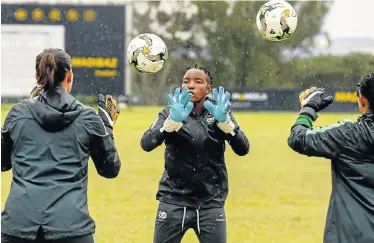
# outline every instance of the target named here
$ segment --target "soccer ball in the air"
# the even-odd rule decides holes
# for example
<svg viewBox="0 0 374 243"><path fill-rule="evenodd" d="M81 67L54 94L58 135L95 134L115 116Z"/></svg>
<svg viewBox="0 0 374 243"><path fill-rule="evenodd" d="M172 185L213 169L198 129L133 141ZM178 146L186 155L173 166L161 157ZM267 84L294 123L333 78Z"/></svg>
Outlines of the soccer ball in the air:
<svg viewBox="0 0 374 243"><path fill-rule="evenodd" d="M262 37L268 40L273 41L280 41L284 40L288 38L295 32L297 25L297 14L294 8L290 4L283 0L272 0L265 3L259 10L256 19L256 24L259 31Z"/></svg>
<svg viewBox="0 0 374 243"><path fill-rule="evenodd" d="M141 73L149 73L147 74L155 73L161 70L164 66L168 58L168 52L167 47L163 40L158 36L154 34L147 33L143 33L135 37L129 44L127 50L127 60L128 64L132 66L135 70Z"/></svg>

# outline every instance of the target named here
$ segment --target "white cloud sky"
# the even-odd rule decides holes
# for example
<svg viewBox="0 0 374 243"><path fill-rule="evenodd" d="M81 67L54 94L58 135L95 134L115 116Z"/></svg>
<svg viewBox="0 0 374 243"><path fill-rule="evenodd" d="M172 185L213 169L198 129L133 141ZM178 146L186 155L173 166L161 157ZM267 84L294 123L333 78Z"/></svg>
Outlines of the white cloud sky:
<svg viewBox="0 0 374 243"><path fill-rule="evenodd" d="M335 0L328 14L325 19L325 23L322 30L326 30L332 38L340 38L344 37L355 38L374 38L374 0Z"/></svg>
<svg viewBox="0 0 374 243"><path fill-rule="evenodd" d="M374 38L374 0L335 0L330 11L326 17L323 29L330 33L331 38L340 38L344 37L355 38ZM98 3L113 2L120 3L139 1L137 0L37 0L37 2L44 3L54 3L69 2L74 3L78 2L83 3ZM2 2L7 3L32 2L34 0L2 0ZM266 0L260 0L266 3ZM309 0L302 0L307 1ZM325 0L318 0L323 1Z"/></svg>

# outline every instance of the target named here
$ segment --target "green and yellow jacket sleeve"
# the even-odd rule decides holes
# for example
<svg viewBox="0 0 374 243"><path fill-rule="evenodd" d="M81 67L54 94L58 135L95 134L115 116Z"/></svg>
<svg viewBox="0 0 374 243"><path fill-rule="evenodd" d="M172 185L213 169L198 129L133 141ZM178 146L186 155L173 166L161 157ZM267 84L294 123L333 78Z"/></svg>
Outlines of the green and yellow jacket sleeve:
<svg viewBox="0 0 374 243"><path fill-rule="evenodd" d="M331 159L338 156L342 150L346 147L347 142L354 139L350 137L352 133L349 131L351 126L352 122L347 120L341 121L335 124L331 124L327 126L313 128L313 121L311 117L307 115L299 115L291 129L291 133L288 139L288 145L296 152L310 156L323 157Z"/></svg>

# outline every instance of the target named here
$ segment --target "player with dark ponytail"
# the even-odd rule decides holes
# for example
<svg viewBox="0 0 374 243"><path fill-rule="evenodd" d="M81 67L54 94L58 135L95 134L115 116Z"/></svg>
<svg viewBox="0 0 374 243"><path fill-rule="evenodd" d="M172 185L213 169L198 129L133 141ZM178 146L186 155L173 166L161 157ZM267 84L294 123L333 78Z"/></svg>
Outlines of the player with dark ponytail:
<svg viewBox="0 0 374 243"><path fill-rule="evenodd" d="M62 51L58 51L54 52L46 52L41 58L39 65L39 82L43 87L43 89L47 91L50 88L55 88L55 86L60 84L64 79L66 75L71 69L71 60L67 53Z"/></svg>
<svg viewBox="0 0 374 243"><path fill-rule="evenodd" d="M249 143L244 133L236 122L230 108L230 94L221 87L217 90L212 88L213 77L207 68L195 66L187 69L180 88L175 89L174 94L168 95L168 106L160 112L156 121L144 134L141 140L141 148L149 152L165 142L165 170L159 183L159 189L156 196L160 203L157 210L154 237L154 243L179 243L188 229L193 228L201 243L226 243L226 219L224 206L228 193L228 178L224 156L226 140L237 155L244 156L249 152ZM213 92L213 99L207 97Z"/></svg>
<svg viewBox="0 0 374 243"><path fill-rule="evenodd" d="M121 163L113 139L113 127L119 113L115 100L109 95L104 96L100 94L98 98L99 112L83 105L70 94L72 88L73 78L72 64L70 56L64 51L60 49L46 49L36 57L36 75L37 85L30 94L31 98L13 106L7 116L1 132L1 168L2 172L13 170L13 180L1 219L1 243L94 243L95 222L89 215L87 201L88 160L90 155L100 176L108 178L114 178L119 174Z"/></svg>
<svg viewBox="0 0 374 243"><path fill-rule="evenodd" d="M43 90L46 91L50 88L54 88L55 86L60 84L65 78L66 74L71 75L72 65L70 56L62 50L58 49L46 49L36 57L36 74L37 84L35 88L31 92L30 96L33 97L42 92ZM71 85L67 87L69 88L68 92L72 91L71 90ZM70 81L73 77L68 77Z"/></svg>
<svg viewBox="0 0 374 243"><path fill-rule="evenodd" d="M331 160L332 180L332 190L325 228L324 243L331 243L374 242L374 113L374 72L370 72L359 81L357 92L359 109L362 114L357 121L344 120L324 127L313 127L313 123L317 118L317 113L332 103L333 97L327 95L324 89L314 87L306 90L300 94L301 113L292 127L288 142L289 146L296 152L309 156L323 157Z"/></svg>

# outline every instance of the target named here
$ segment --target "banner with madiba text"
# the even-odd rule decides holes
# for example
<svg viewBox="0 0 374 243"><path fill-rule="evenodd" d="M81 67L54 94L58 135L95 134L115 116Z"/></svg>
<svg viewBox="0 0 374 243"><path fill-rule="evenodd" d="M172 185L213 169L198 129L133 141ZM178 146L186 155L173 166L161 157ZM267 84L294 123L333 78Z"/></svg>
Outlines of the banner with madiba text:
<svg viewBox="0 0 374 243"><path fill-rule="evenodd" d="M226 89L231 95L231 110L248 111L296 111L300 110L300 107L298 98L299 94L302 90L298 89L243 89ZM326 92L334 97L334 102L323 111L330 112L358 112L358 105L357 103L358 99L356 90L326 90Z"/></svg>
<svg viewBox="0 0 374 243"><path fill-rule="evenodd" d="M74 80L72 94L76 95L89 96L101 93L116 95L120 95L125 92L125 11L125 5L66 5L30 4L1 4L2 58L1 95L7 97L14 97L27 96L30 91L35 84L35 57L46 48L63 48L72 58Z"/></svg>

